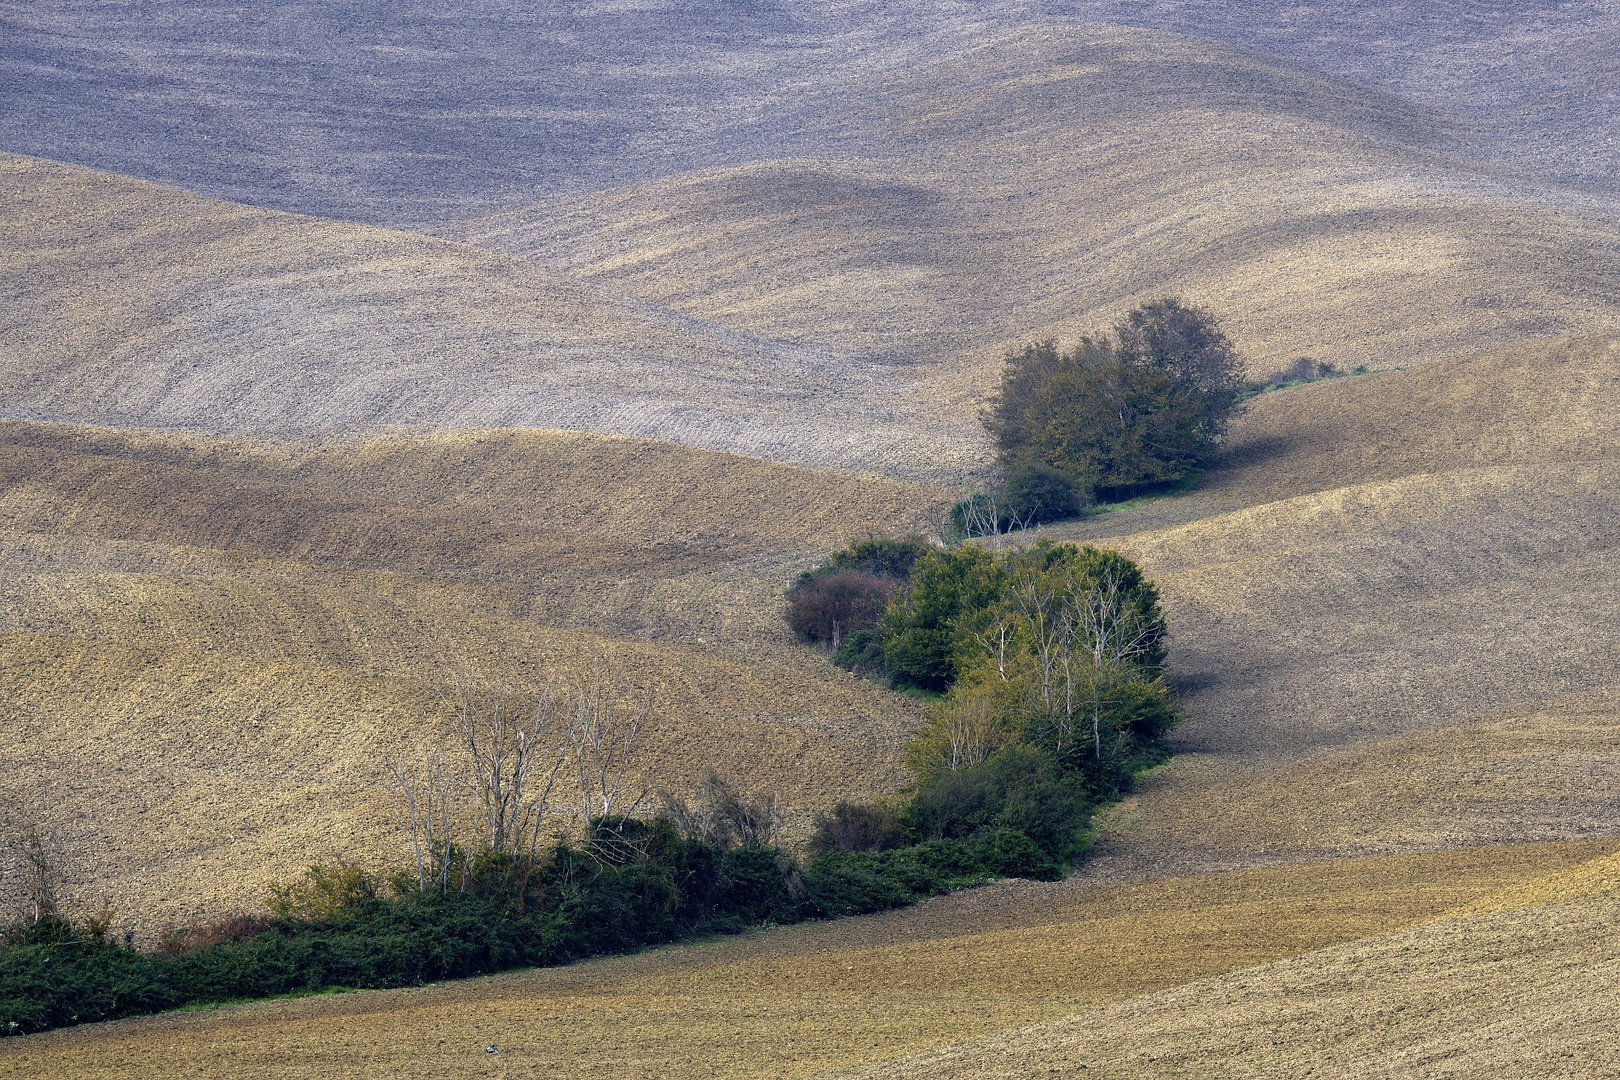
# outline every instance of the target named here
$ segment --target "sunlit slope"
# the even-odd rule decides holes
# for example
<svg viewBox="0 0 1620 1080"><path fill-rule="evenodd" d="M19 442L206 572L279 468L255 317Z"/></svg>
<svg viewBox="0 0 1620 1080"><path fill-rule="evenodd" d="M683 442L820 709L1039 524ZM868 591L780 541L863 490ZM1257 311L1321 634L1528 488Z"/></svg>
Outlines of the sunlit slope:
<svg viewBox="0 0 1620 1080"><path fill-rule="evenodd" d="M1583 863L1614 849L1610 844L1538 845L1295 866L1082 890L1031 882L1001 883L880 916L841 920L619 958L416 989L249 1005L77 1028L0 1043L0 1076L111 1077L138 1060L154 1076L323 1076L343 1071L392 1076L478 1076L494 1068L514 1075L705 1078L805 1076L873 1061L881 1076L897 1056L942 1047L1324 947L1425 922L1483 898L1542 888L1547 874L1581 875Z"/></svg>
<svg viewBox="0 0 1620 1080"><path fill-rule="evenodd" d="M1110 815L1110 833L1088 873L1098 875L1212 868L1473 845L1614 835L1620 828L1611 795L1620 784L1620 699L1596 692L1477 716L1464 710L1460 718L1415 731L1362 740L1297 759L1256 763L1190 754L1150 777Z"/></svg>
<svg viewBox="0 0 1620 1080"><path fill-rule="evenodd" d="M306 449L204 438L11 423L0 427L0 702L0 774L8 800L56 832L73 860L76 892L106 897L148 933L166 921L256 903L268 881L322 858L393 862L400 854L381 783L383 758L444 745L444 710L437 691L468 670L536 686L553 673L606 655L658 690L661 716L641 772L680 791L711 766L753 791L778 790L795 828L836 798L887 791L901 781L900 751L919 710L905 700L843 674L794 644L778 617L782 582L852 536L914 518L929 493L872 477L790 468L647 441L545 432L486 432L391 438Z"/></svg>
<svg viewBox="0 0 1620 1080"><path fill-rule="evenodd" d="M1252 400L1232 431L1224 457L1203 486L1213 497L1253 504L1350 485L1475 467L1538 465L1620 457L1620 336L1592 335L1527 344L1370 377L1335 380L1264 394Z"/></svg>
<svg viewBox="0 0 1620 1080"><path fill-rule="evenodd" d="M1620 1065L1620 1043L1610 1019L1620 980L1620 901L1605 899L1513 910L1412 929L1185 986L946 1050L839 1074L843 1076L1012 1078L1041 1076L1228 1077L1588 1077L1612 1075Z"/></svg>
<svg viewBox="0 0 1620 1080"><path fill-rule="evenodd" d="M600 289L526 261L421 236L246 207L130 179L35 159L0 154L5 211L0 221L0 413L17 418L261 433L345 432L401 425L549 427L653 435L772 458L912 472L949 472L970 459L973 441L955 441L889 404L881 369L845 369L810 351L775 348Z"/></svg>
<svg viewBox="0 0 1620 1080"><path fill-rule="evenodd" d="M1478 843L1609 834L1620 825L1607 791L1620 772L1620 710L1610 694L1620 635L1611 598L1620 573L1619 353L1613 340L1587 337L1263 394L1233 428L1228 459L1192 494L1050 530L1059 536L1100 537L1139 558L1164 589L1175 634L1171 666L1191 709L1175 737L1182 754L1132 798L1096 872L1127 867L1192 868Z"/></svg>
<svg viewBox="0 0 1620 1080"><path fill-rule="evenodd" d="M1129 305L1174 292L1210 305L1229 325L1258 375L1303 353L1344 365L1389 366L1480 350L1494 343L1620 326L1619 231L1614 207L1597 195L1577 196L1457 157L1467 133L1437 112L1252 53L1176 35L1058 21L994 33L930 62L854 82L818 134L825 149L538 205L446 229L447 235L514 252L739 331L785 342L816 342L924 363L931 398L983 393L1002 349L1022 341L1104 329Z"/></svg>

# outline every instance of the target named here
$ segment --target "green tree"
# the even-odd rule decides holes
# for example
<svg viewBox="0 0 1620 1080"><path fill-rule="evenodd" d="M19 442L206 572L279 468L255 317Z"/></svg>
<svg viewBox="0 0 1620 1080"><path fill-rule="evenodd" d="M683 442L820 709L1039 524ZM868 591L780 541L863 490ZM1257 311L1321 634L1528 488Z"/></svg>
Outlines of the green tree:
<svg viewBox="0 0 1620 1080"><path fill-rule="evenodd" d="M955 680L957 669L958 621L989 608L999 602L1005 587L1005 570L991 553L976 545L964 545L950 549L929 551L919 558L912 573L912 588L890 607L884 623L883 655L890 672L900 680L924 689L943 691Z"/></svg>
<svg viewBox="0 0 1620 1080"><path fill-rule="evenodd" d="M1114 338L1084 339L1069 352L1060 352L1053 341L1041 342L1008 357L999 392L981 419L995 441L1001 472L1010 476L1034 465L1047 465L1068 474L1084 492L1106 498L1181 479L1211 455L1237 405L1242 386L1241 369L1230 341L1208 312L1169 298L1135 308L1115 328Z"/></svg>

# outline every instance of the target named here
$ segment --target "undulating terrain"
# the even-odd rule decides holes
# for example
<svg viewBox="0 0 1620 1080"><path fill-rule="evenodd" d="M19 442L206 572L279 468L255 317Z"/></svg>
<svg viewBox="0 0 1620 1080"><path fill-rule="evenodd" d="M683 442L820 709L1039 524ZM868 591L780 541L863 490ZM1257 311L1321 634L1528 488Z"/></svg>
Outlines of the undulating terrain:
<svg viewBox="0 0 1620 1080"><path fill-rule="evenodd" d="M1609 4L1106 2L511 5L0 4L0 800L59 844L81 904L110 900L142 940L186 919L256 909L270 883L318 860L399 861L382 761L446 745L445 686L468 671L529 686L607 656L659 693L643 776L682 792L708 767L783 800L794 842L821 808L902 788L902 751L924 705L833 668L781 625L782 589L828 550L870 533L917 530L988 468L977 417L1010 346L1103 331L1135 302L1175 292L1214 310L1258 378L1304 355L1364 373L1258 395L1194 488L1041 530L1119 547L1160 583L1173 636L1169 670L1189 709L1171 759L1110 812L1090 860L1065 883L1002 882L899 911L455 984L234 1006L0 1040L0 1076L1160 1076L1600 1076L1620 1070L1611 1016L1619 999L1620 667L1620 157L1615 145L1620 18Z"/></svg>
<svg viewBox="0 0 1620 1080"><path fill-rule="evenodd" d="M648 742L647 782L687 790L710 766L753 791L776 790L799 825L842 792L883 793L900 782L899 752L919 710L907 700L840 672L793 643L778 617L780 582L849 535L916 518L929 492L872 476L822 473L651 442L598 436L505 431L388 438L311 450L183 436L13 423L0 427L0 473L4 478L3 772L9 797L50 825L87 870L82 891L115 900L142 930L256 904L269 882L334 857L395 863L400 849L384 782L386 756L408 760L445 743L443 694L469 672L526 686L611 656L637 681L656 686L661 717Z"/></svg>

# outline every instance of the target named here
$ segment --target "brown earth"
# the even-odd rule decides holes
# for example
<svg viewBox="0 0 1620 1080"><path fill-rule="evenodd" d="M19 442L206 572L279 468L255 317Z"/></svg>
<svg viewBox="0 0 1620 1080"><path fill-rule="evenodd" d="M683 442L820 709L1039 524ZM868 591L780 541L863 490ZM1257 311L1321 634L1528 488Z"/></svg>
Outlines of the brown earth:
<svg viewBox="0 0 1620 1080"><path fill-rule="evenodd" d="M912 702L842 673L794 642L780 620L780 592L794 574L853 537L915 518L932 493L874 477L824 473L628 438L529 432L424 435L310 447L12 423L0 425L0 702L0 770L9 801L49 827L75 867L75 890L86 903L109 897L144 935L171 921L256 905L268 884L320 859L396 863L401 850L382 783L384 754L411 756L444 740L443 687L468 670L534 687L558 671L609 656L638 681L658 687L661 718L643 763L646 776L681 791L711 765L754 792L778 791L796 836L831 799L888 792L901 781L900 752L920 712Z"/></svg>
<svg viewBox="0 0 1620 1080"><path fill-rule="evenodd" d="M1349 368L1409 365L1552 335L1615 329L1615 206L1463 160L1466 132L1445 115L1249 52L1179 35L1058 20L999 31L905 69L852 78L816 141L830 151L693 173L501 213L440 231L445 235L512 253L734 330L781 342L814 343L923 364L919 396L965 413L991 386L1004 350L1030 340L1101 332L1136 302L1181 293L1216 310L1260 377L1304 353Z"/></svg>
<svg viewBox="0 0 1620 1080"><path fill-rule="evenodd" d="M1009 882L935 900L908 910L574 965L429 987L254 1004L91 1026L0 1043L0 1076L105 1077L128 1073L168 1077L424 1076L797 1077L931 1048L1082 1010L1070 1026L1121 1012L1144 1014L1138 995L1247 967L1236 982L1273 978L1255 964L1306 953L1290 970L1328 980L1336 973L1337 955L1311 951L1419 924L1502 889L1534 888L1550 874L1580 874L1582 864L1617 849L1609 842L1495 848L1322 863L1093 888ZM915 1069L888 1061L873 1075L946 1075L925 1059ZM1423 932L1467 940L1472 924L1443 923ZM1564 957L1570 930L1594 925L1589 917L1564 928L1548 970ZM978 1047L971 1043L948 1061L976 1068ZM1170 992L1197 996L1208 983Z"/></svg>
<svg viewBox="0 0 1620 1080"><path fill-rule="evenodd" d="M1588 1078L1613 1075L1620 1066L1620 1041L1610 1020L1620 986L1620 901L1609 899L1519 909L1445 922L1357 942L1166 991L942 1051L837 1074L844 1077L1266 1077L1299 1076L1372 1077Z"/></svg>

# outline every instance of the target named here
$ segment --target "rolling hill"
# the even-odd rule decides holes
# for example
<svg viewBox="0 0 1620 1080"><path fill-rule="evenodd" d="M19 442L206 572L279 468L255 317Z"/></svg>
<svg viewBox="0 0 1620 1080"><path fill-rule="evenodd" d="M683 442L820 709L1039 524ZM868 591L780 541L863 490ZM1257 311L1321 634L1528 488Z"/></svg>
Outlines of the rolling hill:
<svg viewBox="0 0 1620 1080"><path fill-rule="evenodd" d="M1620 17L1600 0L1543 5L1347 0L1308 5L1228 0L998 0L747 2L696 5L670 0L623 4L590 0L533 10L502 0L478 0L450 8L421 1L222 9L191 0L157 0L137 8L70 0L0 10L0 69L14 92L0 118L0 148L119 172L261 206L406 228L464 216L466 206L508 208L574 190L592 190L704 168L823 153L820 124L858 96L846 87L851 76L905 69L1019 27L1079 22L1150 29L1252 49L1285 63L1449 113L1466 127L1472 156L1613 193L1616 165L1613 76Z"/></svg>
<svg viewBox="0 0 1620 1080"><path fill-rule="evenodd" d="M854 371L809 349L786 349L702 325L517 259L416 235L251 208L80 168L8 155L0 157L8 209L0 224L0 272L8 283L0 348L0 414L15 418L279 435L353 434L399 426L568 428L656 436L778 459L915 474L959 473L973 464L973 442L885 399L893 370L883 364Z"/></svg>
<svg viewBox="0 0 1620 1080"><path fill-rule="evenodd" d="M1493 344L1615 327L1615 207L1594 193L1580 195L1465 158L1466 132L1443 113L1251 53L1174 35L1058 21L983 36L967 48L905 69L851 79L844 108L820 133L826 152L697 173L540 204L439 230L445 235L517 254L738 331L781 342L816 343L919 365L917 393L934 403L981 399L1003 351L1024 341L1102 331L1131 304L1172 292L1192 296L1227 319L1258 377L1304 353L1350 367L1403 365L1483 350Z"/></svg>
<svg viewBox="0 0 1620 1080"><path fill-rule="evenodd" d="M794 91L795 147L751 150L735 163L700 163L627 184L598 176L576 193L430 225L451 244L404 232L265 210L30 157L4 158L6 291L0 410L11 417L272 435L345 432L397 425L550 427L657 437L778 460L956 480L982 471L984 441L974 420L1007 348L1037 338L1098 332L1138 301L1177 291L1214 309L1230 327L1256 376L1306 354L1345 368L1407 366L1519 342L1620 329L1620 221L1613 195L1562 185L1475 154L1473 129L1438 108L1249 51L1159 31L1050 20L961 31Z"/></svg>
<svg viewBox="0 0 1620 1080"><path fill-rule="evenodd" d="M1160 1045L1169 1063L1199 1076L1200 1025L1222 1025L1216 1068L1243 1054L1289 1063L1355 1065L1344 1058L1418 1046L1501 1066L1526 1043L1551 1060L1611 1061L1596 1016L1613 984L1582 943L1608 947L1614 903L1590 868L1614 868L1611 841L1355 860L1170 879L1057 894L1034 883L1006 883L932 901L916 909L554 968L402 991L379 991L188 1012L60 1031L0 1045L0 1075L108 1078L135 1065L162 1076L320 1076L337 1070L413 1077L507 1075L722 1077L817 1076L875 1061L857 1075L1049 1076L1048 1068L1118 1063L1139 1074ZM1520 981L1531 980L1532 1035L1496 1047L1469 1036L1501 1033L1490 1012ZM1380 1029L1410 1010L1416 1023L1381 1036ZM1504 913L1454 916L1483 901ZM1527 910L1556 890L1564 904Z"/></svg>
<svg viewBox="0 0 1620 1080"><path fill-rule="evenodd" d="M932 493L866 475L819 473L642 440L514 431L388 437L316 448L18 423L0 425L1 762L8 807L40 821L62 844L85 902L109 898L144 936L187 918L255 906L269 883L325 858L396 862L400 848L385 794L383 761L446 745L441 690L468 672L534 686L556 672L608 656L638 680L659 686L660 716L640 768L649 779L684 791L710 766L754 791L776 790L801 834L813 812L848 792L878 794L900 782L900 754L918 707L845 674L794 644L778 615L782 585L832 546L918 515Z"/></svg>
<svg viewBox="0 0 1620 1080"><path fill-rule="evenodd" d="M903 748L925 705L834 669L781 625L781 590L853 537L918 528L988 465L977 416L1008 347L1102 331L1135 302L1175 292L1216 311L1257 377L1304 355L1362 373L1257 395L1233 425L1220 458L1190 490L1043 528L1040 535L1118 546L1160 583L1172 631L1171 675L1188 708L1175 756L1101 821L1090 861L1064 883L1000 882L900 911L442 986L227 1007L0 1041L0 1076L595 1075L1583 1075L1620 1064L1606 1021L1615 997L1620 529L1620 223L1613 78L1620 21L1609 5L1152 2L569 4L535 12L505 3L222 7L177 0L118 6L56 0L0 8L0 667L0 825L37 820L67 855L80 901L111 900L143 941L176 922L254 908L268 884L318 860L399 861L381 761L445 746L445 682L468 670L530 686L604 656L658 690L661 716L641 772L681 793L707 768L783 798L795 843L825 806L900 790Z"/></svg>

